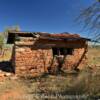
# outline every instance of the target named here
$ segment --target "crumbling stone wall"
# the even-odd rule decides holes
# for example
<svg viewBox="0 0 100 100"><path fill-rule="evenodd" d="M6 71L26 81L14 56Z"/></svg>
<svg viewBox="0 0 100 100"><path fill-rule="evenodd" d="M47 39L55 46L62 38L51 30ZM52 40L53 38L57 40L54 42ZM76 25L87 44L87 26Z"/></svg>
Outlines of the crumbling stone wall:
<svg viewBox="0 0 100 100"><path fill-rule="evenodd" d="M33 50L32 51L31 47L25 46L27 47L21 46L23 47L17 47L15 50L16 54L15 55L15 59L16 73L19 74L24 74L28 73L26 74L36 75L41 74L45 72L47 72L47 67L50 65L52 57L52 50L48 49L44 50L39 49Z"/></svg>
<svg viewBox="0 0 100 100"><path fill-rule="evenodd" d="M86 52L88 52L84 49L86 48L77 48L79 49L74 49L73 55L67 55L65 59L65 61L63 65L63 69L65 69L66 71L66 69L70 70L74 70L75 68L75 67L81 70L82 69L86 66L87 62Z"/></svg>
<svg viewBox="0 0 100 100"><path fill-rule="evenodd" d="M28 74L35 76L41 75L42 74L46 72L46 73L50 70L51 73L55 73L57 70L59 66L59 65L58 61L56 57L53 57L53 53L51 48L48 48L40 49L32 47L32 45L30 46L26 46L24 45L22 46L19 45L15 46L14 50L16 51L13 52L12 61L14 67L15 65L15 73L19 75L23 75ZM82 69L85 65L87 60L86 59L86 53L83 57L81 61L81 58L85 51L85 50L84 46L83 48L78 48L74 49L73 55L66 55L66 56L62 65L62 68L61 68L63 71L72 70L78 65L78 68Z"/></svg>
<svg viewBox="0 0 100 100"><path fill-rule="evenodd" d="M37 32L27 32L13 31L8 33L8 38L7 43L12 44L14 44L13 49L11 61L12 63L14 72L19 75L25 75L30 74L34 76L40 75L46 72L47 73L55 73L60 71L73 70L79 68L79 69L83 69L86 63L87 42L88 39L83 38L76 34L68 34L64 33L58 34L53 34ZM69 51L74 49L73 54L68 53L68 48L69 50ZM55 55L53 51L55 51L57 52ZM55 48L57 49L52 51L51 50ZM62 49L64 50L61 50Z"/></svg>
<svg viewBox="0 0 100 100"><path fill-rule="evenodd" d="M30 37L21 37L16 40L15 41L13 48L12 57L11 61L14 68L15 73L19 75L23 75L28 74L35 76L40 75L44 73L48 73L49 72L54 73L60 69L63 71L69 70L73 70L77 68L77 67L81 69L85 66L87 60L86 59L87 45L86 41L82 40L73 41L69 41L65 42L66 41L61 41L53 40L51 41L47 39L42 39ZM59 47L66 48L73 48L74 50L72 55L60 55L60 58L56 56L53 55L52 46L59 48ZM63 62L60 66L59 59L64 61ZM60 67L62 68L59 68Z"/></svg>

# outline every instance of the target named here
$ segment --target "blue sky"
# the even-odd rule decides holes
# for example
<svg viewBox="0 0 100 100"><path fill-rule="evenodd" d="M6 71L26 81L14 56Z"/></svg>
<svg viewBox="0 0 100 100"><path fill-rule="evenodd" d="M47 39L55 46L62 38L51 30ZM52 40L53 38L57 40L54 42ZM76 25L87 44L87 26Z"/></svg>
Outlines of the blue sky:
<svg viewBox="0 0 100 100"><path fill-rule="evenodd" d="M79 15L80 11L81 10L88 6L92 4L95 0L0 0L0 30L1 32L4 31L5 28L11 26L19 25L22 31L32 31L49 32L54 32L56 33L61 32L65 32L78 33L82 35L83 36L87 36L88 33L83 30L82 32L81 29L83 27L81 27L74 21L77 16Z"/></svg>

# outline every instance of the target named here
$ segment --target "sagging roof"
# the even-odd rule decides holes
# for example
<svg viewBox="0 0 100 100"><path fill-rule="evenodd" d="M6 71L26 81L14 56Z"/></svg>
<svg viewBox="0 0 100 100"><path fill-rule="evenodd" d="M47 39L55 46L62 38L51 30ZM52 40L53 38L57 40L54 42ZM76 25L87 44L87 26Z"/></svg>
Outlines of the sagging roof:
<svg viewBox="0 0 100 100"><path fill-rule="evenodd" d="M59 33L50 33L52 34L45 32L26 32L22 31L24 32L20 31L9 31L8 34L11 34L16 35L16 34L20 36L24 36L28 37L26 36L35 37L39 37L41 39L56 40L83 40L90 41L90 39L82 37L78 34L72 34L67 32Z"/></svg>

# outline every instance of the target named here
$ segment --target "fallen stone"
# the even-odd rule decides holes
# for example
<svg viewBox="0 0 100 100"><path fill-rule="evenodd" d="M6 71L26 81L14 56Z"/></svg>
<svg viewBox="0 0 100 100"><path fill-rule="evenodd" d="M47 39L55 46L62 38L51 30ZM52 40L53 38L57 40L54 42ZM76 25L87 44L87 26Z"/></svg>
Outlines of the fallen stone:
<svg viewBox="0 0 100 100"><path fill-rule="evenodd" d="M5 73L4 76L8 77L12 75L11 73Z"/></svg>
<svg viewBox="0 0 100 100"><path fill-rule="evenodd" d="M17 80L18 78L18 76L15 75L9 78L12 80Z"/></svg>

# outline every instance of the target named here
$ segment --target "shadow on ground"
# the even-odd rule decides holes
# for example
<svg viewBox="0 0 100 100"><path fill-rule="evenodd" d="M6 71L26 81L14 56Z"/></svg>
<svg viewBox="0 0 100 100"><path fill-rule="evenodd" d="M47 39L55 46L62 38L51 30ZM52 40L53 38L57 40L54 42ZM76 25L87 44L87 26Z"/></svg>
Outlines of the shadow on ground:
<svg viewBox="0 0 100 100"><path fill-rule="evenodd" d="M15 73L13 72L15 72L15 68L12 66L10 61L4 61L0 62L0 70L7 72Z"/></svg>

